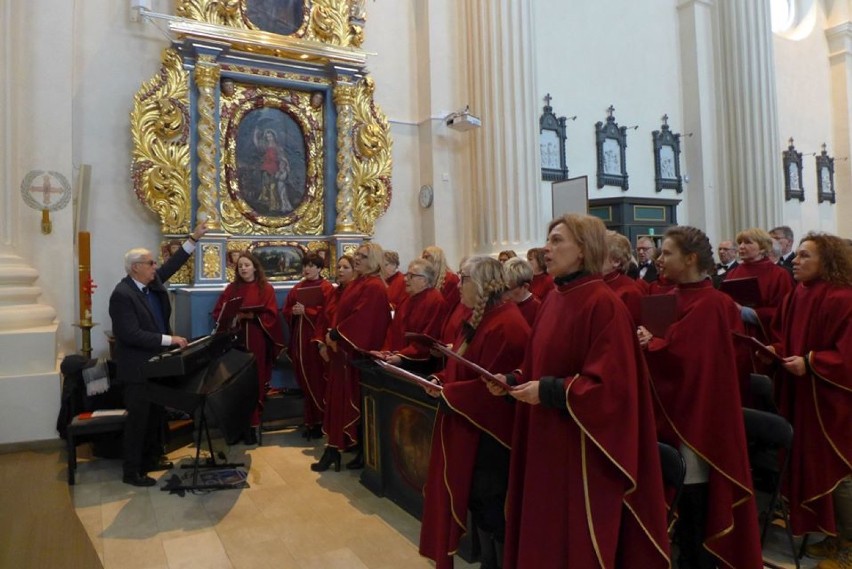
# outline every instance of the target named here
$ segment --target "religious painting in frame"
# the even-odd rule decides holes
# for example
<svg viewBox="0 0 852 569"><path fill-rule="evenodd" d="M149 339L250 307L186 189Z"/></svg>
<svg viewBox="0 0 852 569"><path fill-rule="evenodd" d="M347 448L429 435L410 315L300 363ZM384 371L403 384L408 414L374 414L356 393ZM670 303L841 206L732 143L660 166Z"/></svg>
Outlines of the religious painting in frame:
<svg viewBox="0 0 852 569"><path fill-rule="evenodd" d="M308 25L310 11L306 9L306 0L246 0L245 16L253 26L263 31L286 36L294 35Z"/></svg>
<svg viewBox="0 0 852 569"><path fill-rule="evenodd" d="M818 203L828 202L833 204L836 203L836 198L834 180L835 166L833 157L829 157L827 153L826 145L823 143L821 153L816 156L816 167L818 195Z"/></svg>
<svg viewBox="0 0 852 569"><path fill-rule="evenodd" d="M794 140L790 137L788 149L783 152L782 157L782 161L784 172L785 201L789 201L797 199L801 202L805 199L802 176L802 153L795 150Z"/></svg>
<svg viewBox="0 0 852 569"><path fill-rule="evenodd" d="M680 134L671 132L668 122L668 115L663 115L661 129L652 132L655 172L655 190L660 193L663 189L674 189L678 194L683 192L683 182L680 170Z"/></svg>
<svg viewBox="0 0 852 569"><path fill-rule="evenodd" d="M297 234L318 234L322 232L323 212L323 186L324 154L323 150L324 96L321 90L300 90L232 82L223 88L220 109L223 139L222 143L226 192L223 201L223 226L233 234L273 234L285 229Z"/></svg>
<svg viewBox="0 0 852 569"><path fill-rule="evenodd" d="M249 250L258 260L263 269L268 281L290 281L302 279L302 261L306 251L303 245L296 242L282 241L259 241L252 244Z"/></svg>
<svg viewBox="0 0 852 569"><path fill-rule="evenodd" d="M628 177L626 167L626 135L627 127L619 127L614 118L614 108L612 104L607 110L606 123L598 121L595 125L595 129L597 153L597 188L602 188L607 185L620 187L624 191L628 190Z"/></svg>
<svg viewBox="0 0 852 569"><path fill-rule="evenodd" d="M547 94L540 121L540 132L539 137L542 173L542 180L554 182L564 180L568 178L565 147L566 143L566 117L557 117L550 106L551 96Z"/></svg>

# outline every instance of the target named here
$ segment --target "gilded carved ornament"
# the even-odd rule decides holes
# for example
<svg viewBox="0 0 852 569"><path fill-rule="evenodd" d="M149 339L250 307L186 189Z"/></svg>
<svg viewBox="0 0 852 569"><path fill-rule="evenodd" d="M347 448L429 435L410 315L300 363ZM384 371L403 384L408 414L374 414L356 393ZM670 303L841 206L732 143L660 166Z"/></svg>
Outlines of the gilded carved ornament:
<svg viewBox="0 0 852 569"><path fill-rule="evenodd" d="M390 203L392 192L392 144L386 117L375 104L373 97L375 86L372 78L367 76L358 83L354 95L354 143L355 157L352 167L352 172L354 191L354 222L359 233L372 234L376 220L385 213Z"/></svg>
<svg viewBox="0 0 852 569"><path fill-rule="evenodd" d="M130 115L133 146L131 168L134 190L141 202L159 216L162 233L177 234L190 231L190 181L188 75L182 66L180 57L174 49L166 49L163 53L161 70L156 76L144 84L134 97L134 106Z"/></svg>
<svg viewBox="0 0 852 569"><path fill-rule="evenodd" d="M288 36L327 44L340 47L360 47L363 42L363 21L366 16L363 0L305 0L302 22L298 29ZM248 18L248 0L178 0L176 11L178 16L200 22L240 29L261 31L259 27ZM267 52L271 51L259 47L250 51Z"/></svg>
<svg viewBox="0 0 852 569"><path fill-rule="evenodd" d="M221 249L220 245L211 243L212 244L201 244L203 262L202 269L202 274L205 279L217 279L221 277Z"/></svg>

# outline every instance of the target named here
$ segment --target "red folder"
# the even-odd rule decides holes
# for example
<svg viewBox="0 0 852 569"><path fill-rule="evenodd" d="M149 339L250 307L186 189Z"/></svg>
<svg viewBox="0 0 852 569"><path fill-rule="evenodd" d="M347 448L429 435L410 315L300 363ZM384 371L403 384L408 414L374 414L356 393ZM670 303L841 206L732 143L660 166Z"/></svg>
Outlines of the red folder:
<svg viewBox="0 0 852 569"><path fill-rule="evenodd" d="M750 348L754 349L761 354L779 363L784 363L783 357L775 352L755 338L747 335L741 334L737 332L732 332L735 341L746 343Z"/></svg>
<svg viewBox="0 0 852 569"><path fill-rule="evenodd" d="M393 376L428 389L431 389L441 391L443 387L408 371L388 363L382 360L376 360L376 363L384 370Z"/></svg>
<svg viewBox="0 0 852 569"><path fill-rule="evenodd" d="M485 379L486 381L495 385L504 391L513 391L515 388L480 366L458 354L448 347L442 344L438 343L433 346L439 351L448 357L457 361L462 365L472 370Z"/></svg>
<svg viewBox="0 0 852 569"><path fill-rule="evenodd" d="M676 297L672 294L655 295L645 296L641 298L641 325L645 327L653 336L660 338L665 338L668 328L677 320Z"/></svg>
<svg viewBox="0 0 852 569"><path fill-rule="evenodd" d="M718 289L727 294L741 306L751 307L760 306L762 303L762 298L758 284L757 276L735 279L727 279L722 281Z"/></svg>
<svg viewBox="0 0 852 569"><path fill-rule="evenodd" d="M318 306L324 304L325 298L321 286L312 286L310 287L301 287L295 290L296 300L304 306Z"/></svg>

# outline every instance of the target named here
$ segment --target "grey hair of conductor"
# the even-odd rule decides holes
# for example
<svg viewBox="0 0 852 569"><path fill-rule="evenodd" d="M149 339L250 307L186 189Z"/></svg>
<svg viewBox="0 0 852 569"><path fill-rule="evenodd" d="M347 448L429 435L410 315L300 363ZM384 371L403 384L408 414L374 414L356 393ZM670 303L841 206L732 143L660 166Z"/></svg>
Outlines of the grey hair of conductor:
<svg viewBox="0 0 852 569"><path fill-rule="evenodd" d="M126 252L124 256L124 266L125 270L128 275L131 273L132 265L143 261L145 256L152 256L151 252L147 249L143 248L133 248Z"/></svg>

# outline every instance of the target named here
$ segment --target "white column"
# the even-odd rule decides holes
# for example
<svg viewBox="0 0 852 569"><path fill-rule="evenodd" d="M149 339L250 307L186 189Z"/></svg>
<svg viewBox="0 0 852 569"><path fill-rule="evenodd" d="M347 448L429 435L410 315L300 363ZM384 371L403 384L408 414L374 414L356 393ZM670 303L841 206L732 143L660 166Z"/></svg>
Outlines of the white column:
<svg viewBox="0 0 852 569"><path fill-rule="evenodd" d="M836 217L837 234L845 236L852 234L852 20L846 20L826 30L829 48L831 87L831 98L833 122L833 136L834 144L830 153L837 158L849 158L835 161Z"/></svg>
<svg viewBox="0 0 852 569"><path fill-rule="evenodd" d="M718 5L722 55L721 78L724 83L723 128L726 136L721 140L725 156L725 178L721 179L722 210L721 227L724 234L730 235L741 229L752 227L770 228L782 222L783 186L781 162L782 148L778 131L774 56L770 18L769 0L719 0Z"/></svg>
<svg viewBox="0 0 852 569"><path fill-rule="evenodd" d="M463 8L468 42L468 85L470 110L482 119L482 127L466 134L472 137L470 200L467 219L473 229L471 253L486 254L509 248L522 250L543 244L545 236L539 196L540 178L540 164L538 155L537 116L539 98L535 92L535 49L531 0L464 0Z"/></svg>
<svg viewBox="0 0 852 569"><path fill-rule="evenodd" d="M681 139L684 161L683 171L689 175L687 209L688 224L705 229L713 243L734 237L721 230L720 212L726 211L722 206L723 181L720 122L720 108L722 97L719 87L717 62L719 58L719 43L714 22L716 0L683 0L678 4L683 100L683 132L692 134Z"/></svg>

